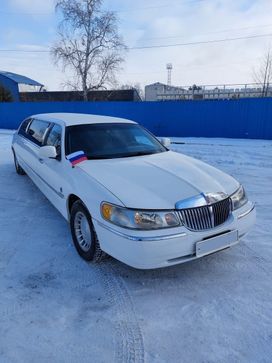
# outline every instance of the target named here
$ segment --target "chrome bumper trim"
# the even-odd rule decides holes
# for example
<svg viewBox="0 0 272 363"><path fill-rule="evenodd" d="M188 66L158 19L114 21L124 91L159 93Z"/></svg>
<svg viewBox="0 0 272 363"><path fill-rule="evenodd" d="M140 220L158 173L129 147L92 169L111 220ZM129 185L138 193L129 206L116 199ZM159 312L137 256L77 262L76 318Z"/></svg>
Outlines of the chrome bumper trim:
<svg viewBox="0 0 272 363"><path fill-rule="evenodd" d="M251 208L243 213L239 215L238 215L237 219L240 219L246 216L252 212L255 208L255 204L253 204Z"/></svg>
<svg viewBox="0 0 272 363"><path fill-rule="evenodd" d="M168 240L170 239L184 237L187 235L185 232L183 233L168 235L163 236L145 237L129 235L118 231L113 228L98 221L95 221L99 224L98 225L119 236L125 238L129 240L136 241L148 241L146 242L155 241Z"/></svg>

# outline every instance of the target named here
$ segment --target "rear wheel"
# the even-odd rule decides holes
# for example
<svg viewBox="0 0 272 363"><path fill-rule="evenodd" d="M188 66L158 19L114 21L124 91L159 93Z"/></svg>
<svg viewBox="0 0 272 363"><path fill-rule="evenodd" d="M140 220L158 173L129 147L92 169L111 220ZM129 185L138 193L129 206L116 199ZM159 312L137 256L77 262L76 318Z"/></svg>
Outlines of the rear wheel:
<svg viewBox="0 0 272 363"><path fill-rule="evenodd" d="M13 149L12 152L13 150L14 162L14 163L17 174L21 175L25 175L26 174L22 167L20 165L17 158L15 153Z"/></svg>
<svg viewBox="0 0 272 363"><path fill-rule="evenodd" d="M73 239L74 244L79 254L84 260L98 262L102 260L106 255L101 249L92 221L91 217L88 211L81 201L76 201L72 206L71 212L70 223L71 232Z"/></svg>

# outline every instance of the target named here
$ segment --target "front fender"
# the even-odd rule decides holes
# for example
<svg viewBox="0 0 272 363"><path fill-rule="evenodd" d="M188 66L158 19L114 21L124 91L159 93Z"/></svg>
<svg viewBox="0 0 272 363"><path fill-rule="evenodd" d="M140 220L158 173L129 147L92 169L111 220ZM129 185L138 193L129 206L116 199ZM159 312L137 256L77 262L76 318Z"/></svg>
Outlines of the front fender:
<svg viewBox="0 0 272 363"><path fill-rule="evenodd" d="M95 177L91 176L79 168L75 167L76 168L71 168L71 188L66 196L67 204L67 219L69 220L70 215L69 206L69 196L74 195L80 199L84 203L91 215L93 219L97 220L101 220L100 208L101 202L106 201L113 204L124 206L121 200L116 196L102 184L95 179Z"/></svg>

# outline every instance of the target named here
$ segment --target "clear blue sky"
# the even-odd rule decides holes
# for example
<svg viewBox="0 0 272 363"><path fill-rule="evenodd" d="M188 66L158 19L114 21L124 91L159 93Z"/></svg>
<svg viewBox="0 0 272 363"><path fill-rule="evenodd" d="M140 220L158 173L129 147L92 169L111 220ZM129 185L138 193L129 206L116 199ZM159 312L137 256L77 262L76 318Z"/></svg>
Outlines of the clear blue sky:
<svg viewBox="0 0 272 363"><path fill-rule="evenodd" d="M142 0L135 1L129 0L104 0L104 7L111 10L116 10L119 17L120 31L123 35L126 43L130 47L157 45L163 45L259 35L272 33L272 0L152 0L148 1ZM119 84L130 83L139 83L143 85L157 81L166 82L166 63L173 62L173 83L178 85L231 83L253 82L253 67L257 68L263 55L269 46L272 36L260 38L239 40L230 42L129 51L122 71L118 76ZM54 10L54 0L0 0L0 49L14 49L37 50L47 49L53 43L56 36L57 19ZM64 73L54 65L48 54L44 53L6 53L0 52L0 69L20 73L31 77L43 83L50 89L62 89L62 84L69 75Z"/></svg>

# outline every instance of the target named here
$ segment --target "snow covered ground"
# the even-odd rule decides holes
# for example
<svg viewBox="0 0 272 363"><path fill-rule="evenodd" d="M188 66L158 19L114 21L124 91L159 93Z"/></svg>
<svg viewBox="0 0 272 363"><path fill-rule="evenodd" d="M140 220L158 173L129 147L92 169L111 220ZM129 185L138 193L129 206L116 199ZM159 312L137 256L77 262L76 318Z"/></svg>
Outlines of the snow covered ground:
<svg viewBox="0 0 272 363"><path fill-rule="evenodd" d="M264 141L221 139L172 139L186 144L173 144L172 149L206 161L237 177L247 189L249 197L257 203L257 223L255 229L236 246L230 249L193 262L161 270L143 271L134 270L114 260L109 260L99 265L88 264L79 258L73 247L68 226L64 220L27 177L15 175L10 148L11 136L0 132L0 359L0 363L25 362L144 362L148 363L249 362L272 362L272 141Z"/></svg>

